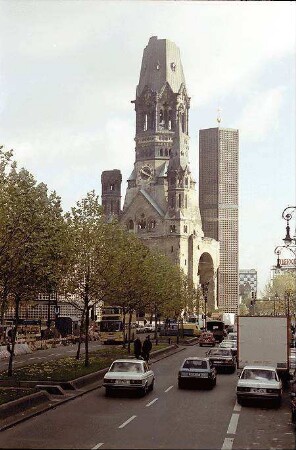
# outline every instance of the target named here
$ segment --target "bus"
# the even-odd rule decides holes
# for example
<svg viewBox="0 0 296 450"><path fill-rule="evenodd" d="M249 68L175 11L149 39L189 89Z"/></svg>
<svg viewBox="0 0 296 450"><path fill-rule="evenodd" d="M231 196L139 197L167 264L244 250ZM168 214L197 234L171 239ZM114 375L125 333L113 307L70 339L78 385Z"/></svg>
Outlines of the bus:
<svg viewBox="0 0 296 450"><path fill-rule="evenodd" d="M126 314L125 319L125 330L124 327L124 321L123 308L119 306L104 306L102 309L101 320L99 323L99 334L101 342L105 344L122 344L124 341L124 334L125 336L125 341L128 342L128 328L129 316L130 315ZM134 341L136 333L136 315L134 312L132 315L132 324L130 336L130 340Z"/></svg>

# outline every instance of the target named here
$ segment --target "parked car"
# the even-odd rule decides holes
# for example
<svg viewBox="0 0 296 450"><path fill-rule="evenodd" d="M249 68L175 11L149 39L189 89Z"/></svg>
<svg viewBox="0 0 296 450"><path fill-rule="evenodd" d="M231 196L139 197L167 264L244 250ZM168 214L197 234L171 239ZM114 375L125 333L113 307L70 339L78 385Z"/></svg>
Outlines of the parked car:
<svg viewBox="0 0 296 450"><path fill-rule="evenodd" d="M237 353L237 342L234 340L224 340L219 344L219 348L226 348L231 349L232 352L235 357L236 357Z"/></svg>
<svg viewBox="0 0 296 450"><path fill-rule="evenodd" d="M216 342L214 336L212 332L204 332L200 335L199 340L199 346L212 346L214 347Z"/></svg>
<svg viewBox="0 0 296 450"><path fill-rule="evenodd" d="M118 359L113 362L104 377L103 385L105 388L107 397L112 391L121 390L136 391L144 395L149 391L153 391L155 376L154 378L154 373L149 367L146 361L134 359Z"/></svg>
<svg viewBox="0 0 296 450"><path fill-rule="evenodd" d="M145 326L140 324L138 326L137 324L136 331L138 333L145 333L146 331Z"/></svg>
<svg viewBox="0 0 296 450"><path fill-rule="evenodd" d="M282 397L282 383L275 367L256 365L248 365L243 368L238 381L236 390L237 402L242 405L245 400L265 399L273 401L278 406L280 406Z"/></svg>
<svg viewBox="0 0 296 450"><path fill-rule="evenodd" d="M187 357L183 362L179 370L178 377L178 387L183 388L186 386L200 385L212 388L216 385L216 370L211 362L209 358L191 357Z"/></svg>
<svg viewBox="0 0 296 450"><path fill-rule="evenodd" d="M237 333L235 332L229 332L227 336L227 340L232 340L237 341Z"/></svg>
<svg viewBox="0 0 296 450"><path fill-rule="evenodd" d="M235 371L236 367L236 360L233 354L232 353L231 349L217 348L208 351L206 354L217 370L222 370L220 369L226 370L232 373Z"/></svg>

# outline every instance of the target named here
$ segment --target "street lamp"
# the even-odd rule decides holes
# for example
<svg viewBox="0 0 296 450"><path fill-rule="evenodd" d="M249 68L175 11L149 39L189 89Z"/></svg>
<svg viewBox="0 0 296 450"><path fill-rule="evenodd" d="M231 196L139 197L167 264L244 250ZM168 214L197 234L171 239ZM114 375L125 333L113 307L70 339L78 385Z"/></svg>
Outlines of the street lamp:
<svg viewBox="0 0 296 450"><path fill-rule="evenodd" d="M292 243L296 244L296 238L295 234L293 238L291 238L290 233L290 228L289 223L293 215L293 214L296 210L296 206L287 206L289 207L285 208L282 214L282 218L287 221L286 231L286 235L284 239L283 240L286 247L289 247Z"/></svg>
<svg viewBox="0 0 296 450"><path fill-rule="evenodd" d="M277 293L275 293L274 298L274 317L276 314L276 302L278 301L279 297Z"/></svg>
<svg viewBox="0 0 296 450"><path fill-rule="evenodd" d="M204 301L204 328L206 331L206 327L207 309L207 300L208 290L209 282L208 282L201 284L202 290Z"/></svg>

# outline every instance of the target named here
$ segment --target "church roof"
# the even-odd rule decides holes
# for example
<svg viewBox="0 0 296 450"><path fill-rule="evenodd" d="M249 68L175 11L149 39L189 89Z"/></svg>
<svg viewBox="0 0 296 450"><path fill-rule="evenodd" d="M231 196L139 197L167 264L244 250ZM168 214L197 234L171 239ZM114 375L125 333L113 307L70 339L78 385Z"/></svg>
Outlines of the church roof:
<svg viewBox="0 0 296 450"><path fill-rule="evenodd" d="M167 39L158 39L157 36L152 36L149 40L148 44L145 48L143 54L139 83L137 87L137 96L140 96L145 86L148 86L152 91L159 92L166 82L169 84L174 93L178 93L182 84L185 85L185 82L179 49L174 42Z"/></svg>
<svg viewBox="0 0 296 450"><path fill-rule="evenodd" d="M144 196L149 203L153 206L160 216L164 217L165 215L164 211L163 211L151 196L150 196L142 187L139 192Z"/></svg>

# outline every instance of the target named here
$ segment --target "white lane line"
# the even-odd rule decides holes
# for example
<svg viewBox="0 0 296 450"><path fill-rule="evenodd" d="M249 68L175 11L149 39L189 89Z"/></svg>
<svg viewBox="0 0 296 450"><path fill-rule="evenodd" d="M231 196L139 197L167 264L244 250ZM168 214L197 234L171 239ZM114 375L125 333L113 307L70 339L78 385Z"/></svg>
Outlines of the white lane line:
<svg viewBox="0 0 296 450"><path fill-rule="evenodd" d="M99 448L104 444L102 443L98 443L97 445L92 448L92 450L95 450Z"/></svg>
<svg viewBox="0 0 296 450"><path fill-rule="evenodd" d="M148 407L155 403L158 399L159 398L156 398L150 402L147 404L146 403L146 407Z"/></svg>
<svg viewBox="0 0 296 450"><path fill-rule="evenodd" d="M30 357L29 360L33 360L37 358L34 357Z"/></svg>
<svg viewBox="0 0 296 450"><path fill-rule="evenodd" d="M225 438L224 441L223 445L221 450L231 450L233 445L234 438Z"/></svg>
<svg viewBox="0 0 296 450"><path fill-rule="evenodd" d="M234 434L236 433L236 429L238 424L239 414L235 413L233 413L231 418L227 432L227 434Z"/></svg>
<svg viewBox="0 0 296 450"><path fill-rule="evenodd" d="M167 392L173 388L173 385L171 386L164 391Z"/></svg>
<svg viewBox="0 0 296 450"><path fill-rule="evenodd" d="M119 428L121 428L119 429L123 428L129 423L137 417L135 414L134 416L132 416L125 422L118 427Z"/></svg>
<svg viewBox="0 0 296 450"><path fill-rule="evenodd" d="M241 405L240 405L236 402L235 406L234 407L233 411L238 412L242 411L241 410Z"/></svg>

